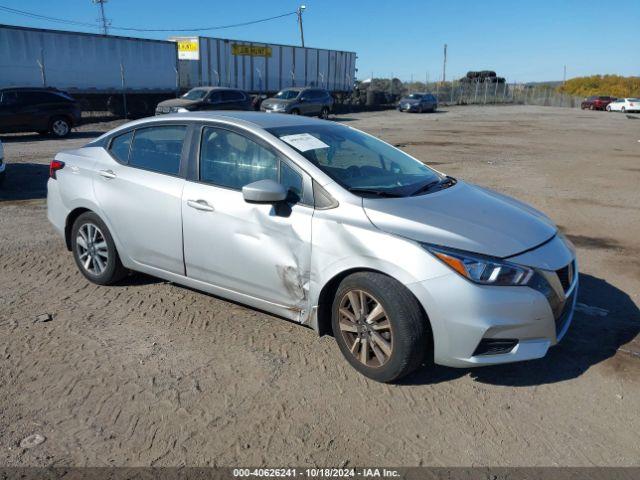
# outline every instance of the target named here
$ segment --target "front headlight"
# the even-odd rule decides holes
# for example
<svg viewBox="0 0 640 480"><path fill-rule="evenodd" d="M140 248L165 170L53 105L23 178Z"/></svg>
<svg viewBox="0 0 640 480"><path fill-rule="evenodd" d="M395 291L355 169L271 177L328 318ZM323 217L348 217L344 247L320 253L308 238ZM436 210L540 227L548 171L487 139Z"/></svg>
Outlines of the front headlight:
<svg viewBox="0 0 640 480"><path fill-rule="evenodd" d="M535 273L531 268L501 260L497 258L460 251L458 250L423 244L423 247L456 272L469 280L479 284L487 285L506 286L516 286L527 285Z"/></svg>

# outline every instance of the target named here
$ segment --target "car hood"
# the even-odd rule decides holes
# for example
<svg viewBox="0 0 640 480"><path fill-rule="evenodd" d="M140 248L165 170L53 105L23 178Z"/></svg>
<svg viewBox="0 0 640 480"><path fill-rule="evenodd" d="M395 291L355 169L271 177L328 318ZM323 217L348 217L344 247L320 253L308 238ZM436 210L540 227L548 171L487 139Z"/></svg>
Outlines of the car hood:
<svg viewBox="0 0 640 480"><path fill-rule="evenodd" d="M393 198L363 198L364 210L373 224L381 230L417 241L503 258L511 256L540 245L551 238L556 234L557 228L549 218L529 205L504 195L460 181L456 185L437 192L413 197Z"/></svg>
<svg viewBox="0 0 640 480"><path fill-rule="evenodd" d="M166 107L182 107L186 108L190 106L196 106L202 102L198 100L192 100L181 98L176 98L174 99L170 99L160 102L157 106Z"/></svg>
<svg viewBox="0 0 640 480"><path fill-rule="evenodd" d="M270 98L270 99L263 100L262 105L266 107L268 106L281 105L288 105L294 102L296 100L294 99L280 99Z"/></svg>

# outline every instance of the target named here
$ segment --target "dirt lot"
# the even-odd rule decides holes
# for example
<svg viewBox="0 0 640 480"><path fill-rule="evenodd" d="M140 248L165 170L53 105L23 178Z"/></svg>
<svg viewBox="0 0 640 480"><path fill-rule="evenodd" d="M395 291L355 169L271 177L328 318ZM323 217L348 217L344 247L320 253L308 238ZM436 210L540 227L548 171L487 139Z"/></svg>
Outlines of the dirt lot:
<svg viewBox="0 0 640 480"><path fill-rule="evenodd" d="M461 107L435 114L366 113L344 116L340 119L398 145L442 171L523 199L549 214L577 245L582 272L579 311L565 340L544 359L528 363L471 370L437 368L421 370L400 385L389 386L368 381L347 365L331 337L317 338L313 331L277 318L153 278L138 275L120 286L100 287L88 283L76 269L72 258L47 222L44 195L48 163L56 151L84 144L111 126L103 123L84 126L69 140L57 141L30 135L2 137L9 163L7 183L0 193L0 459L1 465L373 465L505 465L640 465L640 177L640 116L539 107ZM29 449L19 448L20 440L35 432L47 437L44 443ZM53 321L33 323L36 315L52 313Z"/></svg>

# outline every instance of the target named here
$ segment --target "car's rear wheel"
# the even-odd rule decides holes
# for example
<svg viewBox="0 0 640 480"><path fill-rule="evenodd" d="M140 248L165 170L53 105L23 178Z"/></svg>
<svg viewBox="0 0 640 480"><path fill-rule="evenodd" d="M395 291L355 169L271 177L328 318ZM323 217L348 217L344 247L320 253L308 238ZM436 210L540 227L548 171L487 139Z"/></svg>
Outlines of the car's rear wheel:
<svg viewBox="0 0 640 480"><path fill-rule="evenodd" d="M624 113L626 112L626 108L624 106L621 108L621 112Z"/></svg>
<svg viewBox="0 0 640 480"><path fill-rule="evenodd" d="M67 118L61 117L54 117L50 122L49 126L49 130L54 137L63 138L68 136L71 130L71 125Z"/></svg>
<svg viewBox="0 0 640 480"><path fill-rule="evenodd" d="M71 233L71 243L73 255L77 265L82 274L93 283L104 285L110 285L124 278L127 274L127 270L123 267L116 249L114 241L107 227L97 214L90 212L85 212L76 219L73 225Z"/></svg>
<svg viewBox="0 0 640 480"><path fill-rule="evenodd" d="M301 112L297 109L292 109L294 110L291 110L290 114L293 115L299 115L300 113Z"/></svg>
<svg viewBox="0 0 640 480"><path fill-rule="evenodd" d="M348 276L340 284L333 303L332 314L332 325L335 338L342 353L349 363L358 371L371 379L382 382L394 382L420 366L430 346L430 339L428 323L415 297L401 284L388 276L371 272L360 272Z"/></svg>
<svg viewBox="0 0 640 480"><path fill-rule="evenodd" d="M329 110L327 107L323 107L320 112L319 117L322 119L327 120L329 117Z"/></svg>

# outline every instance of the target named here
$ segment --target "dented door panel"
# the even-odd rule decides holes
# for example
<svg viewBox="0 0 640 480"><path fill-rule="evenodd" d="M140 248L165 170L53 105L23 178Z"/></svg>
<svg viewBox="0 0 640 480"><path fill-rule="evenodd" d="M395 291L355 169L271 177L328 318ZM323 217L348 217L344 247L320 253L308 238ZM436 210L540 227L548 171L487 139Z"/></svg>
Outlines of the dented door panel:
<svg viewBox="0 0 640 480"><path fill-rule="evenodd" d="M284 205L252 204L245 202L240 191L194 182L187 182L183 197L184 254L187 277L202 281L289 308L297 313L296 318L307 311L310 269L312 208L301 205L288 206ZM192 206L194 201L210 206L212 210L201 210Z"/></svg>

